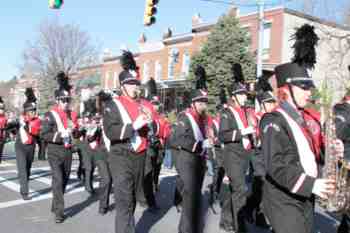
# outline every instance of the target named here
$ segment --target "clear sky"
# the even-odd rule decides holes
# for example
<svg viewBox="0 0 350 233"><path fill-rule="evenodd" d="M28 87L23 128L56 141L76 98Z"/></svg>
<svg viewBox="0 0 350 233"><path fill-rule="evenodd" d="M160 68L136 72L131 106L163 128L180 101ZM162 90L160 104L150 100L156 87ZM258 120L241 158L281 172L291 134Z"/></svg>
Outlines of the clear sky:
<svg viewBox="0 0 350 233"><path fill-rule="evenodd" d="M0 80L7 80L18 74L18 66L21 62L21 55L27 42L35 40L37 27L43 20L57 18L63 23L71 23L78 24L82 30L89 32L92 38L101 45L101 50L108 48L115 54L119 53L120 46L125 45L132 49L136 48L138 38L143 31L149 40L160 40L163 32L168 27L172 27L174 34L189 32L191 25L191 17L196 13L200 13L204 21L210 22L215 20L221 15L227 11L229 5L202 1L203 0L159 0L157 19L157 23L151 27L147 28L143 27L143 19L145 0L131 0L127 1L119 0L66 0L62 9L58 10L52 10L48 8L48 0L21 0L17 1L1 1L0 16ZM281 4L284 0L265 0L270 3ZM256 9L255 7L249 7L242 10L245 11L252 11ZM336 0L335 2L346 0ZM252 0L248 2L256 2Z"/></svg>

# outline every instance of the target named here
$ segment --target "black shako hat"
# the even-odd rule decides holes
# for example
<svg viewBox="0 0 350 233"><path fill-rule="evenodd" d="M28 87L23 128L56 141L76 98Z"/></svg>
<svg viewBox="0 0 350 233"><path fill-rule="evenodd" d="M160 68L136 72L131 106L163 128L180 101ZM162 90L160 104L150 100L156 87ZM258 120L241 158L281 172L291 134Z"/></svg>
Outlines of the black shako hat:
<svg viewBox="0 0 350 233"><path fill-rule="evenodd" d="M191 100L191 102L208 102L208 95L206 81L206 72L203 66L199 65L198 65L195 70L194 72L196 80L196 83L195 90L192 91Z"/></svg>
<svg viewBox="0 0 350 233"><path fill-rule="evenodd" d="M141 85L141 83L137 76L137 67L136 62L134 59L133 54L129 51L123 51L123 53L120 59L121 65L123 69L123 70L119 75L119 79L120 85L129 84Z"/></svg>
<svg viewBox="0 0 350 233"><path fill-rule="evenodd" d="M313 69L316 62L316 52L315 48L318 44L319 38L314 31L314 27L308 24L305 24L295 30L296 31L291 38L295 40L293 46L294 51L294 55L291 63L286 63L275 67L275 73L278 87L282 87L286 84L289 84L297 86L303 89L308 90L315 87L315 86L308 72L308 69Z"/></svg>
<svg viewBox="0 0 350 233"><path fill-rule="evenodd" d="M230 96L233 96L239 94L247 94L248 92L246 87L244 83L245 80L244 77L242 70L242 66L238 63L234 63L231 68L233 75L232 79L233 81L233 82L229 88L229 92Z"/></svg>
<svg viewBox="0 0 350 233"><path fill-rule="evenodd" d="M311 77L310 77L306 68L296 63L286 63L275 67L275 74L277 82L277 87L281 87L285 85L285 84L289 84L297 86L303 89L308 90L315 87L314 83Z"/></svg>
<svg viewBox="0 0 350 233"><path fill-rule="evenodd" d="M58 89L55 90L55 98L58 100L70 100L71 98L71 90L72 86L69 83L69 77L63 71L59 71L61 72L58 72L55 78L57 81L58 85Z"/></svg>
<svg viewBox="0 0 350 233"><path fill-rule="evenodd" d="M5 109L5 105L1 96L0 97L0 109L3 110Z"/></svg>
<svg viewBox="0 0 350 233"><path fill-rule="evenodd" d="M25 93L24 93L26 97L26 101L24 102L23 107L24 112L35 111L36 111L37 107L36 101L37 99L32 88L30 87L28 88L26 88Z"/></svg>
<svg viewBox="0 0 350 233"><path fill-rule="evenodd" d="M268 102L276 102L276 100L273 94L269 91L265 92L258 92L256 97L258 100L260 104Z"/></svg>

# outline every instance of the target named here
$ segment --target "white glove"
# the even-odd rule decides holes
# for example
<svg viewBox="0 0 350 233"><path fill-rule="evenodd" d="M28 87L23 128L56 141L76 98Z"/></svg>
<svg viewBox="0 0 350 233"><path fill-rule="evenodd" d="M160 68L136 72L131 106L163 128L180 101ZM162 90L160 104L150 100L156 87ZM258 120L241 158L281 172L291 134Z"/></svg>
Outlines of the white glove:
<svg viewBox="0 0 350 233"><path fill-rule="evenodd" d="M204 149L208 149L212 148L212 144L210 143L209 139L205 139L202 143L202 148Z"/></svg>
<svg viewBox="0 0 350 233"><path fill-rule="evenodd" d="M138 130L140 129L149 123L150 123L150 120L147 120L146 116L145 115L141 115L137 117L135 121L134 121L132 125L134 129L134 130Z"/></svg>
<svg viewBox="0 0 350 233"><path fill-rule="evenodd" d="M62 133L61 131L61 137L64 138L68 138L70 135L70 131L66 129L66 131L65 129Z"/></svg>
<svg viewBox="0 0 350 233"><path fill-rule="evenodd" d="M328 179L316 179L313 186L312 193L324 199L327 199L329 194L330 195L333 194L335 191L335 181Z"/></svg>
<svg viewBox="0 0 350 233"><path fill-rule="evenodd" d="M248 126L248 127L241 130L241 133L243 136L253 134L255 133L255 129L251 126Z"/></svg>

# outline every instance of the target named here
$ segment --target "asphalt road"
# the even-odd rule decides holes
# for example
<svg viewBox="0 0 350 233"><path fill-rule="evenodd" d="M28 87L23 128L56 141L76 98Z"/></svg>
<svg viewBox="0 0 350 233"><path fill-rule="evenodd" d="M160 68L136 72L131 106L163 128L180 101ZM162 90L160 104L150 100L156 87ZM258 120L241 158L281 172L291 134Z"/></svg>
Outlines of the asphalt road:
<svg viewBox="0 0 350 233"><path fill-rule="evenodd" d="M17 177L15 158L11 144L8 144L5 149L5 153L4 161L0 166L0 232L5 233L9 232L14 233L114 233L114 199L112 194L110 198L111 202L110 211L104 216L98 215L98 202L96 196L90 196L84 189L76 177L76 169L77 161L73 161L73 168L69 184L65 198L65 213L68 217L64 223L55 225L53 216L50 211L52 195L50 186L51 182L51 173L47 161L35 161L29 186L32 199L29 201L23 201L19 193L19 183ZM176 173L175 170L164 169L161 173L160 190L157 194L157 199L158 203L161 208L158 213L153 213L139 206L136 208L135 218L138 233L177 233L177 226L180 215L172 205L175 177ZM218 228L220 214L215 215L208 207L208 192L207 185L211 180L211 176L206 176L203 191L203 233L219 233L224 232ZM321 209L317 208L315 218L316 222L315 227L315 232L330 233L334 233L338 222L330 216L324 213ZM264 233L270 231L257 228L249 224L249 232L254 233ZM96 177L95 187L98 187L98 177ZM215 208L220 211L219 205Z"/></svg>

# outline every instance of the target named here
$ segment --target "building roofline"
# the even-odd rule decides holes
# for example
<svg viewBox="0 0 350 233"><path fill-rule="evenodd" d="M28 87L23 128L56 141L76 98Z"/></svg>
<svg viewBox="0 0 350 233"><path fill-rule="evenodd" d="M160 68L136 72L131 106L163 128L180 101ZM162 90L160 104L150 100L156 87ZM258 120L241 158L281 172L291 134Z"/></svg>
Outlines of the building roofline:
<svg viewBox="0 0 350 233"><path fill-rule="evenodd" d="M178 34L165 39L163 39L163 43L166 44L170 44L178 42L184 42L189 41L193 39L193 33L181 33L183 34Z"/></svg>
<svg viewBox="0 0 350 233"><path fill-rule="evenodd" d="M103 67L102 66L102 64L95 64L97 65L92 65L78 68L77 70L80 71L90 69L95 69Z"/></svg>
<svg viewBox="0 0 350 233"><path fill-rule="evenodd" d="M284 8L284 12L290 14L307 19L311 21L312 21L325 25L335 28L339 28L345 30L350 31L350 26L343 25L338 23L327 20L314 16L298 11L288 8Z"/></svg>
<svg viewBox="0 0 350 233"><path fill-rule="evenodd" d="M108 62L119 61L122 55L117 55L119 56L114 56L103 58L103 62ZM139 51L138 53L133 53L133 57L135 58L139 56L140 55Z"/></svg>

